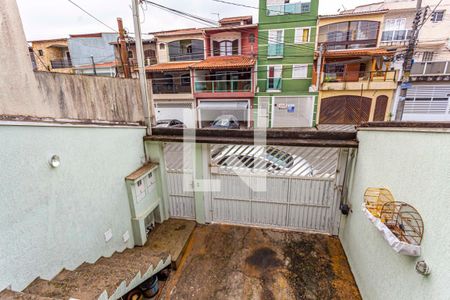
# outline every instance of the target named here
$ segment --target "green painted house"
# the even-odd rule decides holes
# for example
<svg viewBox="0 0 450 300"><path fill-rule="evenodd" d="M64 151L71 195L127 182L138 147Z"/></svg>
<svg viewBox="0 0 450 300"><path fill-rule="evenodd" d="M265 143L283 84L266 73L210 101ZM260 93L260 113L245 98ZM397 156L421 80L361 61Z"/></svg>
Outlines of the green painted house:
<svg viewBox="0 0 450 300"><path fill-rule="evenodd" d="M314 52L319 0L260 0L258 45L257 90L254 106L255 110L255 127L309 127L315 125L316 106L318 93L312 87Z"/></svg>

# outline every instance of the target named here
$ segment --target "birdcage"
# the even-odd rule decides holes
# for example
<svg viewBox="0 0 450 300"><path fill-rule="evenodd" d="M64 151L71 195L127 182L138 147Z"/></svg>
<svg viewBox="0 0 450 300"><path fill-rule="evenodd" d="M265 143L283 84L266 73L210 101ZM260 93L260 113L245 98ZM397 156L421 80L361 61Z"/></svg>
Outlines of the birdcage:
<svg viewBox="0 0 450 300"><path fill-rule="evenodd" d="M390 202L394 202L395 200L392 194L388 189L384 188L368 188L364 195L365 206L370 213L377 218L380 218L380 214L384 204Z"/></svg>
<svg viewBox="0 0 450 300"><path fill-rule="evenodd" d="M393 234L402 242L414 245L420 246L424 232L424 224L421 216L414 207L404 202L395 201L393 202L388 202L384 204L380 212L380 219Z"/></svg>

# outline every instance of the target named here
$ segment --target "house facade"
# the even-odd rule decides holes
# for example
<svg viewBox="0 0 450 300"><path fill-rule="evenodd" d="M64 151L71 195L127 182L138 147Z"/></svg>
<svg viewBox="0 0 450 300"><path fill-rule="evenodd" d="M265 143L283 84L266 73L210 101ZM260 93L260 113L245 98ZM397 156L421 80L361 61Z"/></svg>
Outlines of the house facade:
<svg viewBox="0 0 450 300"><path fill-rule="evenodd" d="M258 75L257 91L255 102L256 126L261 127L309 127L314 125L317 96L316 90L312 85L315 39L319 0L260 0L259 27L259 42L257 75Z"/></svg>
<svg viewBox="0 0 450 300"><path fill-rule="evenodd" d="M200 128L209 127L219 116L232 115L238 120L241 128L252 127L253 123L252 117L253 102L255 95L255 67L258 50L258 34L257 25L252 23L252 16L228 18L220 20L220 26L203 29L205 40L205 59L191 66L193 72L194 96L196 101L198 122Z"/></svg>
<svg viewBox="0 0 450 300"><path fill-rule="evenodd" d="M418 41L414 57L414 62L410 76L412 83L408 90L406 99L400 99L398 90L393 112L398 114L397 119L407 121L450 121L450 4L450 0L444 0L436 7L438 1L424 0L422 4L423 10L423 15L427 20L421 28L418 37ZM384 8L389 9L386 17L382 41L382 46L395 49L397 53L395 63L395 69L402 69L403 60L402 53L405 50L411 36L411 29L416 13L415 2L405 0L401 1L385 0Z"/></svg>
<svg viewBox="0 0 450 300"><path fill-rule="evenodd" d="M115 77L117 73L116 69L117 65L113 42L117 42L118 34L114 33L92 33L90 34L83 34L71 35L68 44L72 60L73 67L76 74L95 75L100 76Z"/></svg>
<svg viewBox="0 0 450 300"><path fill-rule="evenodd" d="M158 64L146 67L147 75L151 82L151 97L153 97L155 108L155 113L157 121L169 119L176 119L182 121L188 128L196 128L196 108L195 99L192 86L192 73L191 66L195 63L204 60L205 56L205 42L203 31L199 29L192 28L190 29L177 30L153 33L156 40L157 58Z"/></svg>
<svg viewBox="0 0 450 300"><path fill-rule="evenodd" d="M154 39L143 39L144 59L144 63L145 67L157 64L156 47L156 43ZM134 40L128 40L127 43L127 51L129 63L131 69L131 73L133 78L138 78L138 70L137 55L136 44ZM120 52L120 44L117 42L113 42L115 54L115 59L118 64L117 71L119 77L125 77L122 65L122 60Z"/></svg>
<svg viewBox="0 0 450 300"><path fill-rule="evenodd" d="M318 78L315 82L319 87L319 99L317 119L317 124L357 124L370 121L384 121L389 119L391 108L397 85L398 74L395 70L391 70L391 62L395 53L380 47L382 31L386 10L375 10L368 12L360 12L354 11L333 15L319 17L317 39L316 64L319 74L313 77Z"/></svg>
<svg viewBox="0 0 450 300"><path fill-rule="evenodd" d="M30 54L35 67L35 70L40 71L48 71L62 73L73 73L72 62L71 56L68 45L68 38L58 38L60 39L40 40L36 40L29 42L31 43Z"/></svg>

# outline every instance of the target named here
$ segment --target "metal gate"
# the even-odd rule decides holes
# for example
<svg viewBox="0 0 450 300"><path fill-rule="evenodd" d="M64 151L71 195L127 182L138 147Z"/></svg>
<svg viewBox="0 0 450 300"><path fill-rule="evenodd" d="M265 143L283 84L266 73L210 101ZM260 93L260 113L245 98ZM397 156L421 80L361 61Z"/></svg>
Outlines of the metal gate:
<svg viewBox="0 0 450 300"><path fill-rule="evenodd" d="M237 224L314 231L332 234L338 234L339 220L340 187L343 183L338 183L342 176L337 176L337 172L340 150L332 148L311 148L262 146L233 146L211 145L211 180L216 180L220 187L217 191L213 191L206 206L209 213L206 218L211 222ZM255 191L254 187L261 181L265 181L266 191Z"/></svg>
<svg viewBox="0 0 450 300"><path fill-rule="evenodd" d="M190 189L186 189L184 185L186 182L184 179L188 178L188 184L193 182L192 176L193 172L192 164L184 162L183 155L183 143L164 143L164 154L166 166L169 204L169 211L170 217L191 219L195 219L195 205L194 192ZM186 149L191 156L193 149L192 145L187 145Z"/></svg>

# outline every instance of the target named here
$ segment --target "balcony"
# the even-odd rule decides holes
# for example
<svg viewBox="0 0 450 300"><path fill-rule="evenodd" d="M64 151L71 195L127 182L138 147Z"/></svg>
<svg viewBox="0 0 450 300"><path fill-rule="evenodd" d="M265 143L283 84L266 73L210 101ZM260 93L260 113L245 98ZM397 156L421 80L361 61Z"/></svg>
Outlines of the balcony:
<svg viewBox="0 0 450 300"><path fill-rule="evenodd" d="M184 54L170 55L170 60L171 62L182 61L199 61L204 59L204 54L202 53L198 53L194 54Z"/></svg>
<svg viewBox="0 0 450 300"><path fill-rule="evenodd" d="M165 83L161 83L153 82L152 86L153 90L153 94L182 94L191 93L191 88L190 84L181 84Z"/></svg>
<svg viewBox="0 0 450 300"><path fill-rule="evenodd" d="M294 14L309 13L311 9L311 1L309 0L305 0L295 3L289 3L273 5L267 5L267 10L266 12L267 16L272 16L287 15Z"/></svg>
<svg viewBox="0 0 450 300"><path fill-rule="evenodd" d="M417 81L433 79L439 81L450 81L450 61L437 61L435 62L418 62L413 64L411 72L411 77L413 77L413 80Z"/></svg>
<svg viewBox="0 0 450 300"><path fill-rule="evenodd" d="M58 59L54 60L51 60L51 65L52 69L57 69L72 68L72 63L71 59Z"/></svg>
<svg viewBox="0 0 450 300"><path fill-rule="evenodd" d="M397 71L373 71L371 72L361 71L349 72L323 73L322 90L339 90L384 89L396 89L397 85Z"/></svg>
<svg viewBox="0 0 450 300"><path fill-rule="evenodd" d="M278 43L276 44L269 44L268 47L268 58L276 58L283 57L284 53L284 44L282 43Z"/></svg>
<svg viewBox="0 0 450 300"><path fill-rule="evenodd" d="M240 92L238 93L252 92L252 79L246 79L242 80L215 80L195 81L195 93L233 93Z"/></svg>

